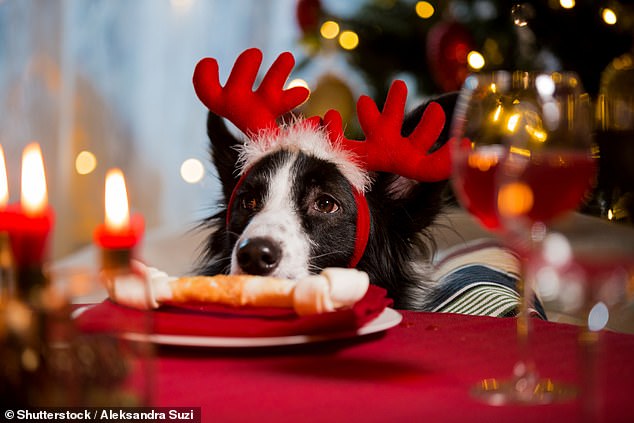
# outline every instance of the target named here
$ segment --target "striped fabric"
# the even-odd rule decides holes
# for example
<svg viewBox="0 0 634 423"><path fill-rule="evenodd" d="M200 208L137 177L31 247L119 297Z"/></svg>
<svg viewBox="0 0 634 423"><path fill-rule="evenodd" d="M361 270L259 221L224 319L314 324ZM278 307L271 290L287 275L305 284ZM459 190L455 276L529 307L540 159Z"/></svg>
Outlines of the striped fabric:
<svg viewBox="0 0 634 423"><path fill-rule="evenodd" d="M438 284L432 294L428 309L437 312L443 312L501 317L512 317L517 315L521 300L517 288L520 267L519 260L508 250L487 240L474 242L464 245L450 252L441 260L436 263L436 272L435 276ZM545 319L545 313L539 301L535 298L529 308L532 316Z"/></svg>

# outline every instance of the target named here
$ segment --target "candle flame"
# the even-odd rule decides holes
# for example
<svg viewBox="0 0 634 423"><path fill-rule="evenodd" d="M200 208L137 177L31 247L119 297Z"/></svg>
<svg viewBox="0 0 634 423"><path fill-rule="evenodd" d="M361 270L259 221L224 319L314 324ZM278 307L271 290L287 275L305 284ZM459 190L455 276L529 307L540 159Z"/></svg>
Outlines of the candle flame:
<svg viewBox="0 0 634 423"><path fill-rule="evenodd" d="M9 198L8 187L8 181L6 168L6 164L4 152L1 144L0 147L0 208L4 208L8 203Z"/></svg>
<svg viewBox="0 0 634 423"><path fill-rule="evenodd" d="M105 189L105 224L110 230L119 231L126 229L129 225L130 216L129 215L129 207L127 193L125 183L124 176L121 170L116 168L108 171L106 176Z"/></svg>
<svg viewBox="0 0 634 423"><path fill-rule="evenodd" d="M21 188L21 201L23 209L27 215L36 215L42 213L48 204L46 180L41 149L38 143L31 143L24 148L22 159Z"/></svg>

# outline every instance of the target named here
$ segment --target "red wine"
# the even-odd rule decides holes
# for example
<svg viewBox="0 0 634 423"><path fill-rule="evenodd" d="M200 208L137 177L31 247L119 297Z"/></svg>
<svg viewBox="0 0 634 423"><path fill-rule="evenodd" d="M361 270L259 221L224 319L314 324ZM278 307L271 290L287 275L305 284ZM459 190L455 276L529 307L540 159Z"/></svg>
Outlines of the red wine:
<svg viewBox="0 0 634 423"><path fill-rule="evenodd" d="M456 157L454 184L459 199L467 210L479 219L484 226L493 230L502 228L499 218L498 199L505 210L511 210L513 215L526 217L533 222L539 221L546 222L578 207L594 185L596 170L596 163L586 152L535 152L523 162L521 170L516 170L512 178L500 174L500 164L504 159L503 148L488 148L484 151L474 150L465 155ZM498 192L498 186L510 183L516 192L511 197L501 196L502 191ZM522 204L504 204L505 200Z"/></svg>
<svg viewBox="0 0 634 423"><path fill-rule="evenodd" d="M485 228L492 230L500 229L496 203L497 191L496 175L499 164L503 159L505 150L502 146L493 146L475 150L455 153L453 169L453 186L459 201L467 211L478 219Z"/></svg>

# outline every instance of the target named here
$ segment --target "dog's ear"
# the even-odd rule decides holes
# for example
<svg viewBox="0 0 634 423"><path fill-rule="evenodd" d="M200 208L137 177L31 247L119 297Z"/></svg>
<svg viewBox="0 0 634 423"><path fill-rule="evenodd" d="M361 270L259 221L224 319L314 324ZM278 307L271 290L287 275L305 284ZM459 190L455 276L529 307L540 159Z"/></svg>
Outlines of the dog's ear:
<svg viewBox="0 0 634 423"><path fill-rule="evenodd" d="M210 140L210 150L212 161L216 168L222 186L225 204L228 204L232 192L239 178L236 167L238 159L238 146L243 143L231 133L227 127L223 118L209 111L207 121L207 133Z"/></svg>

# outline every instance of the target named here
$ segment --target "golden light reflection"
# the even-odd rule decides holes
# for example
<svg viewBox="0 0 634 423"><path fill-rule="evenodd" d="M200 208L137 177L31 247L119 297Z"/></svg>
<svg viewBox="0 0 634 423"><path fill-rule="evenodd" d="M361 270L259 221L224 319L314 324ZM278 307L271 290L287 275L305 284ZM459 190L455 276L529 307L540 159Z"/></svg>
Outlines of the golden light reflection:
<svg viewBox="0 0 634 423"><path fill-rule="evenodd" d="M481 382L482 387L484 391L496 391L500 388L500 384L497 380L493 378L488 378L490 379L483 379Z"/></svg>
<svg viewBox="0 0 634 423"><path fill-rule="evenodd" d="M507 130L512 133L516 131L518 126L519 120L521 116L519 113L513 113L508 119L506 125Z"/></svg>
<svg viewBox="0 0 634 423"><path fill-rule="evenodd" d="M352 50L358 46L359 42L359 38L355 31L347 30L342 32L339 36L339 43L341 47L347 50Z"/></svg>
<svg viewBox="0 0 634 423"><path fill-rule="evenodd" d="M617 20L617 16L615 12L612 9L608 8L604 8L602 11L602 18L605 23L609 25L613 25L616 24Z"/></svg>
<svg viewBox="0 0 634 423"><path fill-rule="evenodd" d="M537 142L542 143L546 141L548 137L548 136L547 132L543 130L544 129L538 127L534 127L530 125L526 125L525 127L526 131L533 140Z"/></svg>
<svg viewBox="0 0 634 423"><path fill-rule="evenodd" d="M6 162L4 152L2 145L0 145L0 208L4 208L8 203L9 199L8 184L8 180L6 168Z"/></svg>
<svg viewBox="0 0 634 423"><path fill-rule="evenodd" d="M97 161L96 157L92 152L84 150L79 153L76 157L75 162L75 168L78 174L82 175L86 175L92 173L96 169L97 165Z"/></svg>
<svg viewBox="0 0 634 423"><path fill-rule="evenodd" d="M530 157L532 152L528 149L521 148L516 146L511 146L509 149L509 153L512 154L519 155L525 157Z"/></svg>
<svg viewBox="0 0 634 423"><path fill-rule="evenodd" d="M502 105L500 104L499 104L493 113L492 120L494 122L498 122L503 109Z"/></svg>
<svg viewBox="0 0 634 423"><path fill-rule="evenodd" d="M527 184L520 182L514 182L501 186L499 191L497 201L498 211L505 216L519 216L527 213L532 209L534 201L533 191Z"/></svg>
<svg viewBox="0 0 634 423"><path fill-rule="evenodd" d="M612 209L608 209L607 216L608 220L612 220L614 219L614 215Z"/></svg>
<svg viewBox="0 0 634 423"><path fill-rule="evenodd" d="M470 67L475 70L479 70L483 68L485 64L485 60L482 54L477 51L472 51L468 53L467 57L467 61Z"/></svg>
<svg viewBox="0 0 634 423"><path fill-rule="evenodd" d="M25 213L28 215L37 215L43 212L47 206L48 200L45 174L42 153L38 143L31 143L24 148L22 159L21 186L21 203Z"/></svg>
<svg viewBox="0 0 634 423"><path fill-rule="evenodd" d="M339 34L340 30L339 24L336 22L330 20L323 23L320 28L320 33L322 37L328 39L332 39L336 38Z"/></svg>
<svg viewBox="0 0 634 423"><path fill-rule="evenodd" d="M632 58L631 54L625 54L619 57L618 57L613 60L612 65L613 66L615 70L619 70L630 69L632 66L634 62Z"/></svg>
<svg viewBox="0 0 634 423"><path fill-rule="evenodd" d="M120 231L128 227L130 218L129 213L129 205L123 172L119 169L115 168L108 171L106 175L105 188L105 224L108 229L115 232Z"/></svg>
<svg viewBox="0 0 634 423"><path fill-rule="evenodd" d="M423 19L427 19L434 15L435 10L433 6L433 5L426 1L418 1L416 4L415 9L416 13L419 17Z"/></svg>
<svg viewBox="0 0 634 423"><path fill-rule="evenodd" d="M570 9L574 8L576 4L575 0L560 0L560 6L565 9Z"/></svg>
<svg viewBox="0 0 634 423"><path fill-rule="evenodd" d="M468 156L467 162L469 167L485 172L498 163L498 156L489 154L481 154L474 152Z"/></svg>

